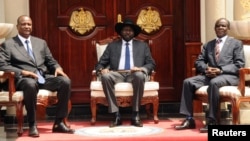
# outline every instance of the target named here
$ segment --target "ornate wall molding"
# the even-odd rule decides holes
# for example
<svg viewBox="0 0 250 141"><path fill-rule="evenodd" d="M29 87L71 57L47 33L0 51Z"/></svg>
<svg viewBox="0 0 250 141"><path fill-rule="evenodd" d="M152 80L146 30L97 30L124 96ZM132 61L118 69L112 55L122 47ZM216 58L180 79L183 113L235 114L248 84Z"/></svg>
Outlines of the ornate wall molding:
<svg viewBox="0 0 250 141"><path fill-rule="evenodd" d="M159 12L155 10L151 10L153 9L151 7L147 7L147 8L140 11L137 21L137 25L141 27L141 29L147 33L151 33L151 32L159 30L159 29L162 25L162 24Z"/></svg>
<svg viewBox="0 0 250 141"><path fill-rule="evenodd" d="M95 23L93 19L93 17L90 11L86 11L82 8L80 8L77 10L72 12L70 19L69 25L72 30L82 35L91 30L95 27Z"/></svg>

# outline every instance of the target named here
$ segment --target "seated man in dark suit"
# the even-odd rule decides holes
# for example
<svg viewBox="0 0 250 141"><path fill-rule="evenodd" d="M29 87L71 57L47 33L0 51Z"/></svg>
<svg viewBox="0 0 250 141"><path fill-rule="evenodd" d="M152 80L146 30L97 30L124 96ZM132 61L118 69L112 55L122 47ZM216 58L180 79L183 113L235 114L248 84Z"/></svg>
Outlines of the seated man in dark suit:
<svg viewBox="0 0 250 141"><path fill-rule="evenodd" d="M142 127L143 125L140 119L139 112L140 104L144 91L144 84L147 79L148 74L155 68L155 62L151 55L150 49L148 45L144 42L133 39L141 32L141 28L133 23L131 20L127 19L122 23L117 23L115 26L115 30L122 38L121 40L115 41L109 44L101 57L99 61L96 65L96 71L101 74L101 80L105 95L107 99L109 106L109 112L114 114L115 119L111 122L110 127L114 127L122 124L121 117L114 93L114 84L121 82L131 82L133 86L132 116L131 120L131 124L138 127ZM119 70L129 70L126 72L116 72Z"/></svg>
<svg viewBox="0 0 250 141"><path fill-rule="evenodd" d="M230 23L226 18L221 18L216 21L214 28L217 37L205 44L200 55L198 57L195 63L196 71L202 74L185 79L183 83L183 87L180 108L180 113L186 115L186 119L182 123L182 124L175 127L177 130L188 129L192 129L196 127L195 122L193 118L193 107L192 105L194 92L199 88L205 85L208 85L208 94L209 108L205 127L200 129L200 132L207 132L208 128L208 125L212 125L217 124L216 118L218 110L219 102L219 88L223 86L233 85L238 85L239 79L239 69L245 65L245 61L242 42L227 35L227 32L230 27Z"/></svg>
<svg viewBox="0 0 250 141"><path fill-rule="evenodd" d="M68 77L63 71L62 67L58 63L53 57L45 40L32 36L31 37L32 27L32 21L30 17L25 15L21 15L17 20L17 25L18 35L12 38L7 40L1 45L0 52L0 70L5 71L10 71L15 72L16 78L16 89L23 91L24 99L24 103L27 113L28 122L29 126L29 136L34 137L39 137L39 133L37 129L36 120L36 106L37 94L40 88L41 88L53 91L57 91L57 96L58 100L56 118L53 127L52 132L67 133L74 133L74 130L67 127L63 121L64 118L68 116L68 102L70 98L71 90L71 81Z"/></svg>

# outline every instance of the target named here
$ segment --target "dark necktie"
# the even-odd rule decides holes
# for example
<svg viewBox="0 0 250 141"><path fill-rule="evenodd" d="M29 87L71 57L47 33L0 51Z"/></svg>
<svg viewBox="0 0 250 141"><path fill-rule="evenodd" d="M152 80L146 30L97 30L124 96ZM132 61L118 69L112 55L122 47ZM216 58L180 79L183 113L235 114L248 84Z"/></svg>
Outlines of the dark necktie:
<svg viewBox="0 0 250 141"><path fill-rule="evenodd" d="M125 58L125 70L130 70L130 53L129 48L129 44L127 41L126 45Z"/></svg>
<svg viewBox="0 0 250 141"><path fill-rule="evenodd" d="M29 46L29 41L27 40L26 39L25 44L26 42L27 52L31 58L35 61L35 58L33 53L30 47ZM44 78L41 74L39 70L37 70L36 73L38 76L38 83L40 84L44 84L45 83L45 79Z"/></svg>
<svg viewBox="0 0 250 141"><path fill-rule="evenodd" d="M219 45L222 40L221 39L217 39L216 42L215 51L215 55L216 61L217 63L219 59L220 49Z"/></svg>

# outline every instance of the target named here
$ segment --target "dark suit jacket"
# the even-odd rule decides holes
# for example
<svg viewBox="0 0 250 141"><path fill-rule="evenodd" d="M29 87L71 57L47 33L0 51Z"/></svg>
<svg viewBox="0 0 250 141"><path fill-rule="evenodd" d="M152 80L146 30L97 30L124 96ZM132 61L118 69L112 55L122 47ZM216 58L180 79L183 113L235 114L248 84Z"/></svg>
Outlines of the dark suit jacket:
<svg viewBox="0 0 250 141"><path fill-rule="evenodd" d="M223 74L227 74L238 75L238 72L239 68L244 67L245 63L245 59L244 55L242 42L238 40L231 37L228 37L226 40L222 49L219 56L220 56L219 59L218 63L216 62L215 57L215 48L216 40L213 40L204 45L204 46L201 53L195 63L196 68L198 72L203 73L204 73L207 67L207 66L221 68L221 69L223 72Z"/></svg>
<svg viewBox="0 0 250 141"><path fill-rule="evenodd" d="M135 40L133 40L133 54L134 66L138 67L142 67L144 72L147 74L148 74L153 70L155 69L155 62L151 55L150 49L147 43L141 41ZM108 67L109 66L111 71L112 70L114 71L118 70L121 53L122 45L122 40L118 40L118 41L111 42L107 47L96 66L96 70L98 71L99 69Z"/></svg>
<svg viewBox="0 0 250 141"><path fill-rule="evenodd" d="M7 71L13 71L16 73L16 77L19 78L21 77L21 71L24 70L35 72L38 69L44 73L44 75L49 73L53 74L55 69L61 66L58 63L53 57L47 45L46 41L36 37L31 36L30 40L32 45L33 51L35 57L35 61L29 56L21 41L18 37L19 36L16 36L12 38L7 40L1 45L0 52L0 70ZM44 76L49 78L49 75Z"/></svg>

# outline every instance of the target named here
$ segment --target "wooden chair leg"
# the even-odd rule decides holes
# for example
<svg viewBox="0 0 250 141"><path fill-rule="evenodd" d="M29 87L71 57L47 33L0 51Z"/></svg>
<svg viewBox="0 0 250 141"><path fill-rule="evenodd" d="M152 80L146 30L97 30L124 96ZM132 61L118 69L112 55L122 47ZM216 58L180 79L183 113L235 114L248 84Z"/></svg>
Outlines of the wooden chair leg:
<svg viewBox="0 0 250 141"><path fill-rule="evenodd" d="M36 115L37 120L45 120L46 118L46 107L43 105L38 104L37 106Z"/></svg>
<svg viewBox="0 0 250 141"><path fill-rule="evenodd" d="M17 128L17 132L18 136L22 136L23 132L23 121L24 123L23 118L24 120L23 113L23 103L22 102L18 102L16 105L16 116L18 127Z"/></svg>
<svg viewBox="0 0 250 141"><path fill-rule="evenodd" d="M151 109L151 103L149 103L145 105L146 112L148 120L149 118L150 120L152 116Z"/></svg>
<svg viewBox="0 0 250 141"><path fill-rule="evenodd" d="M193 100L193 113L203 113L203 110L202 101L197 100Z"/></svg>
<svg viewBox="0 0 250 141"><path fill-rule="evenodd" d="M0 111L2 107L2 106L1 104L0 107ZM1 117L0 116L0 121L2 121Z"/></svg>
<svg viewBox="0 0 250 141"><path fill-rule="evenodd" d="M158 124L159 121L158 114L159 101L158 97L154 99L153 102L153 111L154 123L157 124Z"/></svg>
<svg viewBox="0 0 250 141"><path fill-rule="evenodd" d="M153 97L151 102L153 103L149 103L145 105L146 112L147 116L147 118L151 119L152 116L154 120L155 125L156 124L159 122L158 113L159 101L158 97ZM153 107L152 106L153 111L153 115L152 113L150 107L151 109L151 104Z"/></svg>
<svg viewBox="0 0 250 141"><path fill-rule="evenodd" d="M69 115L72 108L72 104L70 99L68 102L68 115ZM70 128L70 125L68 121L68 117L67 117L63 119L64 124L69 128Z"/></svg>
<svg viewBox="0 0 250 141"><path fill-rule="evenodd" d="M231 104L232 108L232 124L235 125L239 124L239 108L240 102L238 101L234 102L236 103L232 102Z"/></svg>
<svg viewBox="0 0 250 141"><path fill-rule="evenodd" d="M92 117L91 120L91 125L95 125L96 121L96 116L97 108L97 104L95 98L91 98L91 104L90 102L91 106L90 104L91 108Z"/></svg>
<svg viewBox="0 0 250 141"><path fill-rule="evenodd" d="M217 122L220 123L221 119L221 104L220 102L218 107L219 107L217 110Z"/></svg>

